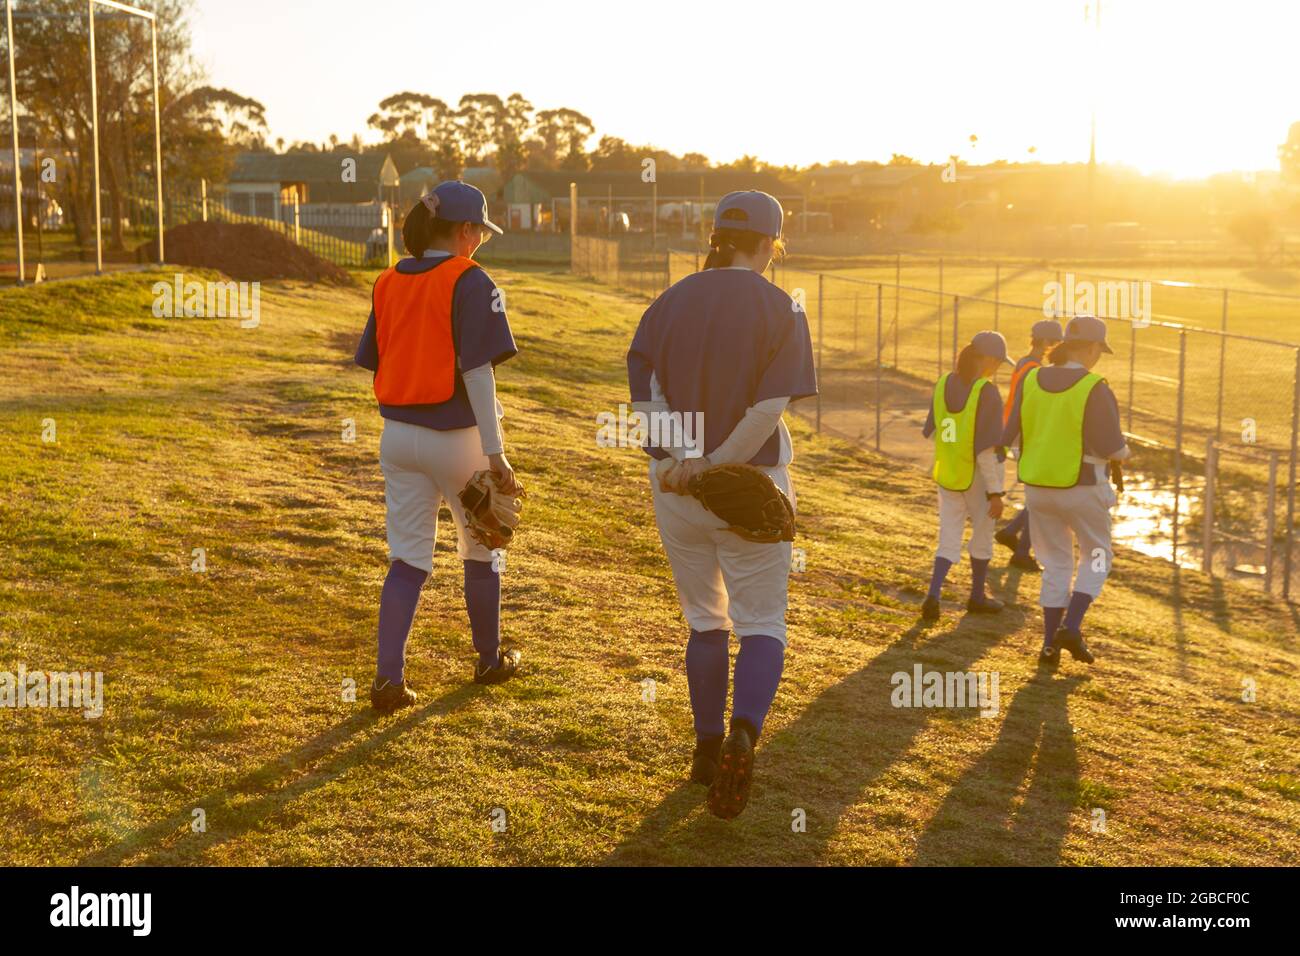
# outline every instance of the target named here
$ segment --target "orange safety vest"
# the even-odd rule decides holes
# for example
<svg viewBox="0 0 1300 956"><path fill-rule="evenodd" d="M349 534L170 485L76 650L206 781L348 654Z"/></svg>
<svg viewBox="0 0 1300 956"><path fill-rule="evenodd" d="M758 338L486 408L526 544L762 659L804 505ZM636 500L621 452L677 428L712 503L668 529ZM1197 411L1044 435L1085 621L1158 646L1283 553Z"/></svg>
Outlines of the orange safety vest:
<svg viewBox="0 0 1300 956"><path fill-rule="evenodd" d="M1003 421L1004 428L1010 417L1014 404L1018 387L1023 379L1032 369L1040 367L1041 363L1035 360L1031 359L1020 368L1014 371L1009 385L1007 398L1004 404Z"/></svg>
<svg viewBox="0 0 1300 956"><path fill-rule="evenodd" d="M374 382L374 394L381 404L393 406L436 404L451 399L455 385L456 356L453 336L452 309L455 288L461 276L479 266L470 257L452 256L443 259L429 270L416 274L401 273L391 266L381 274L374 287L374 309L379 360Z"/></svg>

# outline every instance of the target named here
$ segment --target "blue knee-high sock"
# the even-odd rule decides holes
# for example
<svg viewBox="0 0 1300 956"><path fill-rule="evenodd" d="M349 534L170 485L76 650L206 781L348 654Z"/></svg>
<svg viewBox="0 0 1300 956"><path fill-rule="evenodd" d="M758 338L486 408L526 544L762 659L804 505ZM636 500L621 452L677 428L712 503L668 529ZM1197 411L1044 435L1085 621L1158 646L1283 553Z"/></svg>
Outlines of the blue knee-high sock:
<svg viewBox="0 0 1300 956"><path fill-rule="evenodd" d="M985 597L985 581L990 559L978 559L971 556L970 560L971 572L971 588L970 595L972 599Z"/></svg>
<svg viewBox="0 0 1300 956"><path fill-rule="evenodd" d="M1093 600L1092 596L1075 590L1071 596L1070 602L1066 612L1063 626L1076 632L1081 630L1082 621L1086 612Z"/></svg>
<svg viewBox="0 0 1300 956"><path fill-rule="evenodd" d="M499 662L500 577L489 562L464 560L464 586L465 602L471 628L473 645L479 656L479 668L495 667Z"/></svg>
<svg viewBox="0 0 1300 956"><path fill-rule="evenodd" d="M1028 522L1028 514L1027 509L1023 509L1020 513L1016 520L1025 519L1014 553L1015 556L1023 558L1029 557L1032 543L1031 538L1031 534Z"/></svg>
<svg viewBox="0 0 1300 956"><path fill-rule="evenodd" d="M1027 529L1028 517L1027 509L1023 509L1003 528L1003 532L1014 535L1019 535Z"/></svg>
<svg viewBox="0 0 1300 956"><path fill-rule="evenodd" d="M952 566L952 562L945 558L935 557L927 598L939 599L942 586L949 570Z"/></svg>
<svg viewBox="0 0 1300 956"><path fill-rule="evenodd" d="M1057 630L1059 629L1063 617L1065 613L1065 608L1057 607L1043 607L1044 623L1044 643L1051 643Z"/></svg>
<svg viewBox="0 0 1300 956"><path fill-rule="evenodd" d="M732 715L733 723L742 720L751 725L756 734L760 732L777 690L783 670L784 646L778 639L764 635L749 635L741 638L735 666Z"/></svg>
<svg viewBox="0 0 1300 956"><path fill-rule="evenodd" d="M689 693L697 738L719 738L725 734L725 709L728 685L728 652L729 630L696 631L692 628L686 650L686 669Z"/></svg>
<svg viewBox="0 0 1300 956"><path fill-rule="evenodd" d="M399 683L404 679L405 650L422 586L428 575L422 570L398 560L393 562L382 588L378 624L378 640L377 671L380 678Z"/></svg>

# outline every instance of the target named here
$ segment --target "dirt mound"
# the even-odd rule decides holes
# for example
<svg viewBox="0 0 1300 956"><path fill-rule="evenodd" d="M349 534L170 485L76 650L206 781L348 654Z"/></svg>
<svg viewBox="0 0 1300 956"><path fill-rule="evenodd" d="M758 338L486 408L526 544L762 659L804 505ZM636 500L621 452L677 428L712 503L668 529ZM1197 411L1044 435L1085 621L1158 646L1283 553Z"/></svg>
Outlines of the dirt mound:
<svg viewBox="0 0 1300 956"><path fill-rule="evenodd" d="M343 285L352 283L351 276L341 267L320 257L273 230L251 223L196 222L179 225L166 231L165 259L167 263L216 269L236 280L252 281L274 279L294 279ZM139 251L142 262L156 261L158 244L151 242Z"/></svg>

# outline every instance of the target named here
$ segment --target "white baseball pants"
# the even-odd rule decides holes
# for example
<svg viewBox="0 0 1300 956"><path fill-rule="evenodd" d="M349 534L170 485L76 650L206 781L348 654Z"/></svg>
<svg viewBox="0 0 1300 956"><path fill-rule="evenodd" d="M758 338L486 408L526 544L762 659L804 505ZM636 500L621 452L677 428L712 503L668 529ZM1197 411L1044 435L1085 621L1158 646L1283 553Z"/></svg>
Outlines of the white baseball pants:
<svg viewBox="0 0 1300 956"><path fill-rule="evenodd" d="M1044 607L1067 607L1073 590L1098 598L1113 562L1110 510L1117 500L1103 465L1085 462L1083 467L1094 467L1097 472L1097 484L1063 489L1025 486L1030 529L1036 555L1042 566L1040 604ZM1073 544L1077 540L1079 553L1076 567Z"/></svg>
<svg viewBox="0 0 1300 956"><path fill-rule="evenodd" d="M380 464L385 479L386 521L390 563L397 560L431 573L440 505L445 501L452 515L461 559L489 562L494 558L489 550L469 535L459 493L475 472L489 468L477 427L443 431L386 419L380 443Z"/></svg>
<svg viewBox="0 0 1300 956"><path fill-rule="evenodd" d="M971 557L977 559L991 559L993 552L994 519L988 515L989 506L984 478L977 469L970 487L962 493L938 486L939 539L936 556L957 565L960 561L966 522L970 521L971 533L968 549Z"/></svg>
<svg viewBox="0 0 1300 956"><path fill-rule="evenodd" d="M656 474L657 461L651 460L650 475L656 521L671 567L683 614L693 630L733 630L739 636L768 635L786 644L787 585L793 551L791 542L759 543L748 541L727 530L725 523L692 497L661 491ZM798 507L786 466L762 468Z"/></svg>

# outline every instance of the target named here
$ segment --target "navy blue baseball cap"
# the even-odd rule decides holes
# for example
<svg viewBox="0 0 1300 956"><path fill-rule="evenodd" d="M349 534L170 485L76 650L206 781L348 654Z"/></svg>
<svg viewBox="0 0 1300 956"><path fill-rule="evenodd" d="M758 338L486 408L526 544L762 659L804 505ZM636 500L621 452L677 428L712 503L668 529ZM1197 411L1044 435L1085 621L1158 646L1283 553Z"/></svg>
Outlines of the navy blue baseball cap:
<svg viewBox="0 0 1300 956"><path fill-rule="evenodd" d="M489 220L486 197L477 187L462 181L446 181L437 185L432 191L421 198L421 201L436 217L453 222L468 222L485 226L497 234L503 234L503 230Z"/></svg>
<svg viewBox="0 0 1300 956"><path fill-rule="evenodd" d="M1076 315L1067 325L1065 331L1065 341L1075 341L1096 342L1101 344L1103 353L1113 353L1106 340L1106 327L1104 322L1095 316L1087 315Z"/></svg>
<svg viewBox="0 0 1300 956"><path fill-rule="evenodd" d="M771 195L757 190L728 192L718 203L715 210L714 229L727 228L751 231L776 239L781 235L784 219L784 212L779 201Z"/></svg>
<svg viewBox="0 0 1300 956"><path fill-rule="evenodd" d="M998 359L1009 364L1013 364L1009 358L1006 340L998 331L980 331L972 339L970 344L975 348L978 353L986 357Z"/></svg>
<svg viewBox="0 0 1300 956"><path fill-rule="evenodd" d="M1051 319L1044 319L1034 323L1031 330L1031 339L1054 341L1062 341L1065 337L1062 327L1058 321Z"/></svg>

